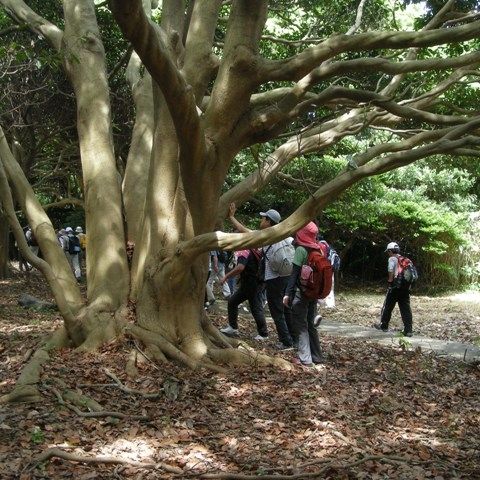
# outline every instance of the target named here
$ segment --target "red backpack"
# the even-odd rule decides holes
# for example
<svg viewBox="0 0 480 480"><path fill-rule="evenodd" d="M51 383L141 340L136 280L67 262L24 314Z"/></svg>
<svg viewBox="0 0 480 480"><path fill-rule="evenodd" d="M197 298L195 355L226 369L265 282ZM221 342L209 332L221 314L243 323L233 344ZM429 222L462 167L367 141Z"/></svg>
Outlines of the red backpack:
<svg viewBox="0 0 480 480"><path fill-rule="evenodd" d="M331 290L332 286L332 266L329 260L318 250L313 250L308 253L307 264L303 265L300 276L300 281L302 293L307 299L312 300L323 299L327 297Z"/></svg>

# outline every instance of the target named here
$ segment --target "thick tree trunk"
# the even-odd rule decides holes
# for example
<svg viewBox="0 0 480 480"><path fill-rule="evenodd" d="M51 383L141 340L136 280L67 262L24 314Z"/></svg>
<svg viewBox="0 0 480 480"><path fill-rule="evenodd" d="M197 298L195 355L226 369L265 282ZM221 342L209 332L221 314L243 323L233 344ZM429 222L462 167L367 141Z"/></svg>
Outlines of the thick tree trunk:
<svg viewBox="0 0 480 480"><path fill-rule="evenodd" d="M143 223L146 193L148 174L153 141L154 119L152 80L150 74L144 69L137 53L133 51L126 72L126 76L132 91L136 114L122 188L127 228L127 240L134 243L138 241ZM147 15L151 15L151 1L143 0L144 9ZM136 278L132 278L132 284L136 285Z"/></svg>
<svg viewBox="0 0 480 480"><path fill-rule="evenodd" d="M0 209L0 279L5 279L8 275L9 246L9 230L7 218Z"/></svg>
<svg viewBox="0 0 480 480"><path fill-rule="evenodd" d="M136 109L136 116L123 184L123 194L127 227L127 240L135 243L138 241L142 225L150 160L152 149L154 121L152 83L150 75L146 72L143 78L139 78L132 86L133 96ZM135 68L131 61L129 69Z"/></svg>
<svg viewBox="0 0 480 480"><path fill-rule="evenodd" d="M109 93L105 63L105 54L97 24L93 2L86 0L64 0L65 24L64 42L65 46L65 66L73 85L76 94L78 131L84 183L86 226L88 234L87 265L87 292L90 308L99 311L115 311L125 303L128 294L129 278L123 223L120 177L117 170L113 149Z"/></svg>

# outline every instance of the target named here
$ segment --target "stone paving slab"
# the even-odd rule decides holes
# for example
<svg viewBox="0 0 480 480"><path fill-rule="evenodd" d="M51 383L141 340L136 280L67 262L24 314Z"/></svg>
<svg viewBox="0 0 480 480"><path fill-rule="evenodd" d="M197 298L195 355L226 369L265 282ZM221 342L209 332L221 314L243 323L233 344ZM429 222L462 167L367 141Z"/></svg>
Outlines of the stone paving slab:
<svg viewBox="0 0 480 480"><path fill-rule="evenodd" d="M363 340L370 340L386 346L399 346L399 331L393 331L383 332L373 328L345 323L335 322L327 320L323 320L319 328L320 334L324 334ZM413 337L404 337L413 348L420 346L424 352L433 352L439 355L443 355L466 361L467 362L480 361L480 347L476 345L417 336L414 333Z"/></svg>

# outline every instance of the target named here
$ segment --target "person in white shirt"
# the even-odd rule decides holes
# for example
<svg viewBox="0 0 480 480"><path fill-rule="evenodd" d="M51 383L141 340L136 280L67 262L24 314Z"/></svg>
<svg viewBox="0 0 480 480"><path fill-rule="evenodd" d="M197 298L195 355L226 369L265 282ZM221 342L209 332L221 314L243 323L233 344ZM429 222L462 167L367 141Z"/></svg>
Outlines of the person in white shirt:
<svg viewBox="0 0 480 480"><path fill-rule="evenodd" d="M266 291L267 301L270 313L275 324L279 340L277 348L283 350L292 349L295 341L295 336L291 320L290 310L283 303L283 298L288 281L289 275L281 276L273 270L269 260L278 248L279 248L286 242L291 242L293 238L290 238L262 248L265 268L264 276ZM263 229L279 224L281 219L279 212L273 209L270 209L265 212L260 212L261 221L258 228ZM247 232L251 231L234 217L236 209L235 204L231 204L229 212L229 218L236 229L240 232Z"/></svg>

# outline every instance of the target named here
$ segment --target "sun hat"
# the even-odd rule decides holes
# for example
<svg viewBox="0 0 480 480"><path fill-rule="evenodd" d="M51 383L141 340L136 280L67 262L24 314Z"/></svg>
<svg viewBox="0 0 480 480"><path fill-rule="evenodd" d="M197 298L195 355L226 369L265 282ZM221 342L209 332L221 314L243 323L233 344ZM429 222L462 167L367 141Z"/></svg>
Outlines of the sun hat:
<svg viewBox="0 0 480 480"><path fill-rule="evenodd" d="M396 250L400 250L399 245L395 242L389 242L387 246L385 252L389 250L393 250L392 251Z"/></svg>
<svg viewBox="0 0 480 480"><path fill-rule="evenodd" d="M295 244L303 246L309 248L320 249L320 246L316 238L318 233L318 229L317 225L313 222L309 222L308 224L298 231L295 236Z"/></svg>
<svg viewBox="0 0 480 480"><path fill-rule="evenodd" d="M77 226L75 230L75 232L79 233L83 233L83 231L82 227L78 226Z"/></svg>
<svg viewBox="0 0 480 480"><path fill-rule="evenodd" d="M68 233L73 232L73 229L70 227L66 227L65 231Z"/></svg>
<svg viewBox="0 0 480 480"><path fill-rule="evenodd" d="M266 212L260 212L260 216L268 218L277 224L280 223L281 219L279 212L273 209L270 209Z"/></svg>

